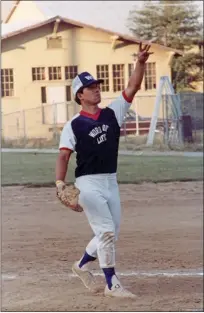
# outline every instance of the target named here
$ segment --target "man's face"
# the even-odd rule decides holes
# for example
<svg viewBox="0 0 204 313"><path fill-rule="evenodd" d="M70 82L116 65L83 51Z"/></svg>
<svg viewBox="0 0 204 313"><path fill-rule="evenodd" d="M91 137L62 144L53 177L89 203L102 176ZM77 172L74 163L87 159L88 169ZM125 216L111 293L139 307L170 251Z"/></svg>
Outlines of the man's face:
<svg viewBox="0 0 204 313"><path fill-rule="evenodd" d="M87 105L94 105L92 106L99 104L101 102L100 85L101 84L95 83L91 85L90 86L83 89L82 93L79 93L78 96L80 100L82 105L84 104Z"/></svg>

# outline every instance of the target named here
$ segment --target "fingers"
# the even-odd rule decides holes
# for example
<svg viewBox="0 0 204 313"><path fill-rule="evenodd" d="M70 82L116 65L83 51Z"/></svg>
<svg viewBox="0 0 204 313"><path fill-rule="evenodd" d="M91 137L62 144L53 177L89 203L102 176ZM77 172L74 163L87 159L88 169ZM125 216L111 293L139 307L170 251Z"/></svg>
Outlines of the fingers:
<svg viewBox="0 0 204 313"><path fill-rule="evenodd" d="M74 211L79 212L83 212L83 208L81 206L77 205L78 206L72 207L70 205L70 208Z"/></svg>
<svg viewBox="0 0 204 313"><path fill-rule="evenodd" d="M148 51L150 47L151 46L145 45L143 51ZM148 49L148 47L149 47L149 48Z"/></svg>
<svg viewBox="0 0 204 313"><path fill-rule="evenodd" d="M151 46L152 45L147 45L146 50L148 52Z"/></svg>
<svg viewBox="0 0 204 313"><path fill-rule="evenodd" d="M65 205L74 211L79 212L83 212L83 208L78 204L76 205L72 205L68 203L68 204Z"/></svg>
<svg viewBox="0 0 204 313"><path fill-rule="evenodd" d="M151 45L145 45L144 49L142 51L148 52L151 47Z"/></svg>
<svg viewBox="0 0 204 313"><path fill-rule="evenodd" d="M76 207L78 208L74 211L79 212L83 212L83 209L80 207Z"/></svg>
<svg viewBox="0 0 204 313"><path fill-rule="evenodd" d="M142 48L142 42L140 42L139 45L139 52L144 52L144 51L148 52L151 47L151 45L147 44L143 47L145 48Z"/></svg>

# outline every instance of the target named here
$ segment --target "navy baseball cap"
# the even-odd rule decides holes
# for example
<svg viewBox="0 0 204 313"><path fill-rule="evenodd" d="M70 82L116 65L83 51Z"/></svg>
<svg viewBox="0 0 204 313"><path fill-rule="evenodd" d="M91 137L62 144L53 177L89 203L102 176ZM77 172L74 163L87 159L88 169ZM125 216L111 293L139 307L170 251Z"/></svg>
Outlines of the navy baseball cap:
<svg viewBox="0 0 204 313"><path fill-rule="evenodd" d="M95 79L90 73L86 72L83 72L79 74L73 79L72 86L73 92L75 97L77 93L81 88L83 88L87 87L95 83L102 83L105 81L102 79Z"/></svg>

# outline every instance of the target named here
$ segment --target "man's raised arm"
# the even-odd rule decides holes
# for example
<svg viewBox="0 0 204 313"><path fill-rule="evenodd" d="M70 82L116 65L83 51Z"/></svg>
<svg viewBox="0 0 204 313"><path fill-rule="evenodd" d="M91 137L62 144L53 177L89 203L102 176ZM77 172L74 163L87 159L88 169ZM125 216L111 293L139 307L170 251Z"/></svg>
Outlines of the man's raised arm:
<svg viewBox="0 0 204 313"><path fill-rule="evenodd" d="M138 90L140 89L142 81L144 76L145 68L145 64L148 59L150 54L152 54L152 52L148 52L151 46L146 44L144 48L142 48L142 44L140 42L139 47L138 58L135 69L134 70L129 80L127 88L125 90L125 94L129 99L133 99Z"/></svg>
<svg viewBox="0 0 204 313"><path fill-rule="evenodd" d="M150 54L153 54L150 52L148 52L150 48L150 45L146 45L143 49L141 44L140 42L138 56L138 60L135 68L129 80L127 87L122 93L123 94L113 101L112 101L108 107L114 110L119 126L121 127L122 124L124 120L126 114L131 105L133 99L135 95L140 88L144 76L145 68L145 63L148 59Z"/></svg>

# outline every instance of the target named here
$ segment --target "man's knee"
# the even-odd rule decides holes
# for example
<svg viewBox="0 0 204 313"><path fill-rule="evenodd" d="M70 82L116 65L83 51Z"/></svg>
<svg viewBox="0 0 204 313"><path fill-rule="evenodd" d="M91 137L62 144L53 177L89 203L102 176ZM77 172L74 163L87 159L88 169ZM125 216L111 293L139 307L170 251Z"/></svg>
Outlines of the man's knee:
<svg viewBox="0 0 204 313"><path fill-rule="evenodd" d="M114 267L115 265L115 232L113 231L106 231L102 233L99 240L97 248L100 266L101 268Z"/></svg>
<svg viewBox="0 0 204 313"><path fill-rule="evenodd" d="M108 247L112 247L114 244L116 238L115 237L115 232L113 231L107 231L103 233L102 233L100 237L100 243L101 247L105 248Z"/></svg>

